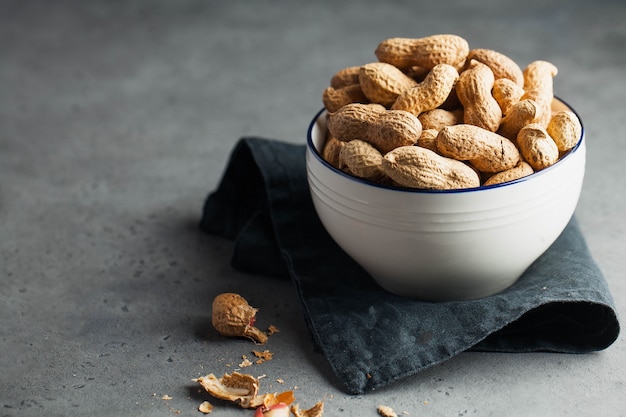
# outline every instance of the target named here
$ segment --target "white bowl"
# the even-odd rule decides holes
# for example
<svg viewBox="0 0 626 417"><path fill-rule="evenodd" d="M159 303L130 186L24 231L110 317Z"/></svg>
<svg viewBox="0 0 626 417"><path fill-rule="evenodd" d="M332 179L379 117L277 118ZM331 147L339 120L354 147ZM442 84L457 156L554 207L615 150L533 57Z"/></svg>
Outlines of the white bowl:
<svg viewBox="0 0 626 417"><path fill-rule="evenodd" d="M586 150L584 130L576 146L556 164L527 177L502 184L471 189L442 191L407 189L376 184L343 173L323 160L320 153L326 138L326 112L322 109L309 125L306 155L307 176L315 209L326 230L342 249L365 269L381 287L397 295L433 301L477 299L498 293L515 283L523 273L557 238L567 225L575 210L583 183Z"/></svg>

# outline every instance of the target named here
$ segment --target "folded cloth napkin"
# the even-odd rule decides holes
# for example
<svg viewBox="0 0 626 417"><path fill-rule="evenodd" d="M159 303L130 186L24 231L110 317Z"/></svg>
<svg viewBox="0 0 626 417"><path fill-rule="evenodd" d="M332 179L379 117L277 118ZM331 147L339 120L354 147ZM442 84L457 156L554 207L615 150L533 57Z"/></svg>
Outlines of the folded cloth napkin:
<svg viewBox="0 0 626 417"><path fill-rule="evenodd" d="M307 323L314 340L348 393L360 394L414 374L440 363L464 351L528 352L535 351L582 353L605 349L617 339L620 329L612 297L602 274L590 254L574 217L557 241L525 273L516 284L499 294L478 300L434 303L400 297L385 291L331 239L320 222L313 207L307 183L304 146L264 138L243 138L236 144L219 186L205 201L200 226L203 231L235 240L232 261L233 268L249 273L290 278L297 288Z"/></svg>

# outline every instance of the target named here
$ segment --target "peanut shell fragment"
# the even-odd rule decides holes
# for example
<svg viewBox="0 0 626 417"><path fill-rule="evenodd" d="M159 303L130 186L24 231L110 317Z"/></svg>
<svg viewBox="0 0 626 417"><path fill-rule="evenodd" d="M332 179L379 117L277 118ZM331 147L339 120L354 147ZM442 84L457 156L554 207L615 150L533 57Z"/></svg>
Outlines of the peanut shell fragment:
<svg viewBox="0 0 626 417"><path fill-rule="evenodd" d="M295 417L322 417L324 410L324 401L320 401L309 409L303 410L300 409L298 404L292 405L290 409L292 413Z"/></svg>
<svg viewBox="0 0 626 417"><path fill-rule="evenodd" d="M234 293L224 293L215 297L212 306L212 325L221 335L231 337L246 337L260 344L267 342L268 338L265 333L254 326L256 318L257 309L249 305L247 301L241 295Z"/></svg>
<svg viewBox="0 0 626 417"><path fill-rule="evenodd" d="M213 373L192 380L199 383L209 394L216 398L232 402L239 404L243 408L254 408L263 405L264 395L258 396L259 385L259 381L251 375L234 372L231 374L225 374L218 379Z"/></svg>
<svg viewBox="0 0 626 417"><path fill-rule="evenodd" d="M378 405L377 410L378 414L382 417L398 417L397 413L390 407L388 406L382 405Z"/></svg>

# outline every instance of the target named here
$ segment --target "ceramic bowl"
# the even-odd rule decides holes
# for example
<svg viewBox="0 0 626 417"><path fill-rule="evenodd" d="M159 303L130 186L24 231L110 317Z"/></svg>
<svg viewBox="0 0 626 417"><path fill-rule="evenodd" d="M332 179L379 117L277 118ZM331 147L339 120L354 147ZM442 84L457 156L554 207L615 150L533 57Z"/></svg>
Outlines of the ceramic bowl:
<svg viewBox="0 0 626 417"><path fill-rule="evenodd" d="M397 295L432 301L477 299L499 293L514 284L523 273L557 238L567 225L575 210L581 191L585 169L586 151L584 130L576 146L552 166L522 179L501 184L470 189L441 191L410 189L381 185L353 177L331 166L320 155L327 134L326 113L323 109L314 118L309 126L306 154L307 175L311 194L316 211L328 233L346 253L362 266L381 287ZM564 103L555 101L555 105L563 107Z"/></svg>

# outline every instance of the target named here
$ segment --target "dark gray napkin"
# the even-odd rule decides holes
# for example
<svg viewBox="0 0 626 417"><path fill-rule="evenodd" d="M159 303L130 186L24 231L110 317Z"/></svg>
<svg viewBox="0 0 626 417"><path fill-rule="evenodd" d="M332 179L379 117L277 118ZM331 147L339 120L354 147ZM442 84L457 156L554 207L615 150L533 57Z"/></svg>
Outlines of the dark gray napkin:
<svg viewBox="0 0 626 417"><path fill-rule="evenodd" d="M532 265L516 284L500 294L473 301L430 303L400 297L382 290L368 274L339 248L325 231L314 210L306 181L305 146L259 138L243 138L236 145L219 186L205 201L200 227L203 231L236 240L231 262L235 269L256 274L290 278L297 288L311 334L348 393L360 394L419 372L467 350L509 352L547 351L551 352L584 353L605 349L618 338L619 325L612 298L603 276L591 256L575 219L569 225L553 246Z"/></svg>

